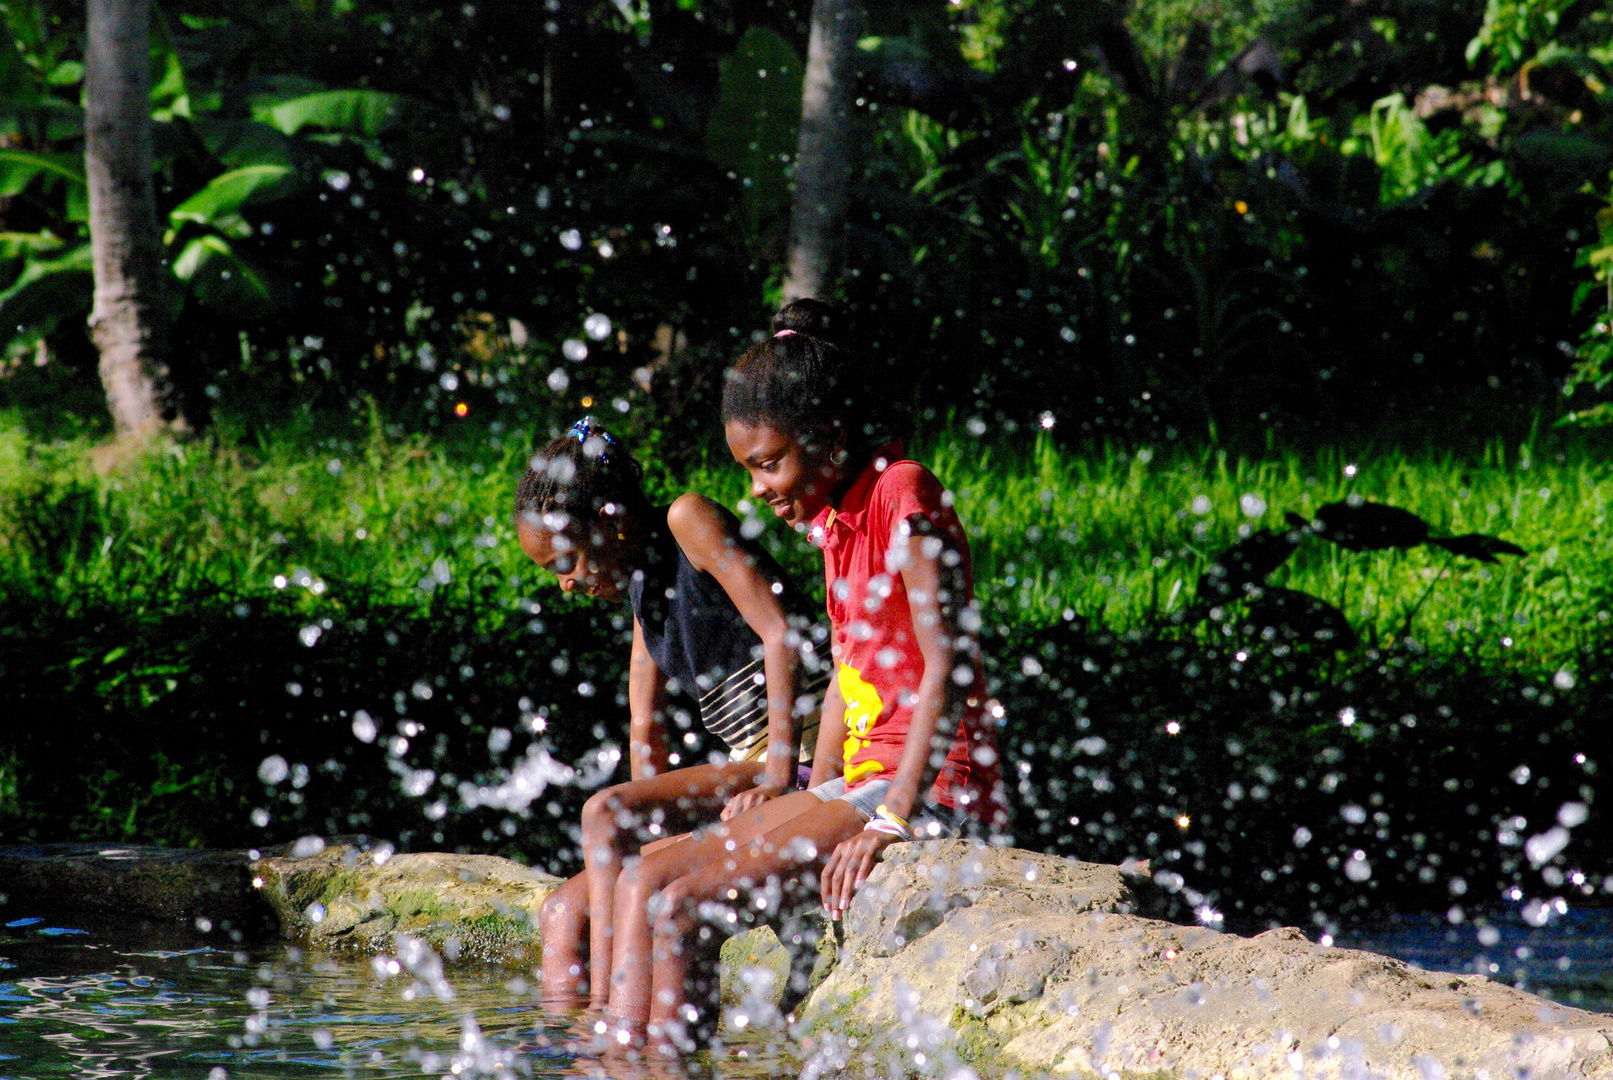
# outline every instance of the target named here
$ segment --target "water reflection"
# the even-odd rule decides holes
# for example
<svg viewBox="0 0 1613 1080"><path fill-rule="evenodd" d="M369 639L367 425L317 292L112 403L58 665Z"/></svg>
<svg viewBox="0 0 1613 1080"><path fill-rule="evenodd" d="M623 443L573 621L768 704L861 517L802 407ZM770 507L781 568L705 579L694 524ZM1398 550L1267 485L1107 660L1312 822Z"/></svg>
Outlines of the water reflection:
<svg viewBox="0 0 1613 1080"><path fill-rule="evenodd" d="M385 979L365 960L312 955L281 945L241 949L221 948L193 934L150 925L137 931L91 929L20 917L0 929L0 1080L65 1077L263 1078L361 1076L366 1078L611 1076L615 1080L654 1080L668 1071L651 1063L594 1056L592 1018L540 1006L536 980L502 969L453 969L448 999L408 974ZM730 1045L696 1065L696 1074L736 1080L799 1074L799 1063L760 1042Z"/></svg>

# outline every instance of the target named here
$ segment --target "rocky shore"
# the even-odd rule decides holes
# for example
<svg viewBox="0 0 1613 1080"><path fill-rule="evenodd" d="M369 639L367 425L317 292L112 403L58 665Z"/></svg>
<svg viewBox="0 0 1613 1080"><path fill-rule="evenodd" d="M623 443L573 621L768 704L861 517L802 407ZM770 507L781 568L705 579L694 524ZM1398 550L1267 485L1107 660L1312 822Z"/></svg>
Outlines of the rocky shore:
<svg viewBox="0 0 1613 1080"><path fill-rule="evenodd" d="M723 950L725 994L755 1012L794 1006L793 1028L813 1077L929 1075L941 1066L970 1065L983 1073L1238 1080L1260 1077L1385 1078L1389 1080L1613 1078L1613 1016L1570 1009L1476 976L1431 973L1377 954L1318 945L1293 928L1247 937L1147 918L1121 869L956 840L894 845L818 955L808 933L786 950L768 927L737 936ZM147 853L131 849L16 849L0 852L0 894L100 913L226 927L235 935L267 927L311 947L378 954L423 941L446 960L532 967L540 954L537 909L559 880L493 856L393 852L308 840L294 848L252 859L233 853Z"/></svg>

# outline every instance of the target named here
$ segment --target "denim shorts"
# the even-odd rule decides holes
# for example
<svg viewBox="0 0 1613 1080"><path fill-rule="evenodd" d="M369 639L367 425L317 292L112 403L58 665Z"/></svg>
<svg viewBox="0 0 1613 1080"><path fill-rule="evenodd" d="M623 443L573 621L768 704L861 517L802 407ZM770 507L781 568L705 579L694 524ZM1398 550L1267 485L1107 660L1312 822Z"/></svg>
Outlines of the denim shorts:
<svg viewBox="0 0 1613 1080"><path fill-rule="evenodd" d="M873 818L878 807L883 804L891 783L890 779L880 778L868 781L848 792L843 777L839 777L808 790L822 801L827 802L838 800L848 802L865 822ZM909 823L915 839L953 838L960 834L959 816L956 811L934 803L925 802L915 813Z"/></svg>

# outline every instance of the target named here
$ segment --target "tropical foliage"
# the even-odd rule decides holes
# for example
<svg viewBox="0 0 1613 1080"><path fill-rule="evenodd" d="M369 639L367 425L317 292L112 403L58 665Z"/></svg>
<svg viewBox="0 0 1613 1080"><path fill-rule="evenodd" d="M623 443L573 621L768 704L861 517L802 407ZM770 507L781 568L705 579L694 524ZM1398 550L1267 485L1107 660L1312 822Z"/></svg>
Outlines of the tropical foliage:
<svg viewBox="0 0 1613 1080"><path fill-rule="evenodd" d="M1609 169L1610 16L1586 2L1336 5L1307 0L1060 5L998 0L944 4L874 5L863 47L863 166L854 196L847 294L897 390L921 409L977 408L1016 425L1053 410L1069 432L1346 420L1385 398L1412 406L1456 385L1543 395L1570 370L1580 332L1571 298L1599 272L1593 237ZM704 431L715 367L759 320L784 245L805 11L698 3L589 8L557 4L540 20L505 0L448 11L426 3L228 6L191 0L158 6L153 103L183 383L193 402L238 408L274 397L344 404L360 391L439 420L446 405L540 407L551 401L653 399ZM83 368L87 286L79 110L81 14L57 0L9 0L3 14L19 46L0 58L6 105L0 121L0 318L15 357L46 350ZM581 333L591 313L609 318L601 337Z"/></svg>
<svg viewBox="0 0 1613 1080"><path fill-rule="evenodd" d="M1021 842L1103 859L1149 851L1190 902L1219 894L1247 920L1366 910L1384 896L1445 905L1460 887L1606 890L1582 871L1607 860L1588 734L1609 708L1606 452L1528 431L1537 413L1602 420L1613 369L1613 15L1587 0L1133 0L908 0L867 5L844 301L895 410L908 414L971 527ZM0 674L28 723L0 749L0 832L32 839L93 835L213 844L352 830L560 860L557 826L616 765L624 625L523 584L506 503L533 437L594 409L634 440L662 494L683 482L741 501L712 420L722 367L758 331L779 291L808 5L661 0L626 3L389 0L161 0L154 10L152 114L180 393L206 433L111 476L98 475L82 157L82 12L68 0L0 0L15 49L0 51L0 482ZM784 542L779 552L808 578L811 552ZM505 783L516 773L541 793L520 806Z"/></svg>

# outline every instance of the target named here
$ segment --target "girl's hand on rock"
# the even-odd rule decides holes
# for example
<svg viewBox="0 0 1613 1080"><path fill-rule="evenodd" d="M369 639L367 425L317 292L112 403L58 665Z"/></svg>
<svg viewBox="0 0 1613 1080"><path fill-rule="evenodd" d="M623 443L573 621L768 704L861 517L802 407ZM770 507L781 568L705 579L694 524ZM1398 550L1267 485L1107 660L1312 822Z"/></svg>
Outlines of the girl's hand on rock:
<svg viewBox="0 0 1613 1080"><path fill-rule="evenodd" d="M832 919L842 918L857 889L864 883L886 847L897 841L897 837L886 833L864 830L852 838L838 844L829 857L820 878L820 888L824 907Z"/></svg>
<svg viewBox="0 0 1613 1080"><path fill-rule="evenodd" d="M734 796L726 803L720 814L720 820L728 821L761 804L784 793L785 788L780 785L761 783Z"/></svg>

